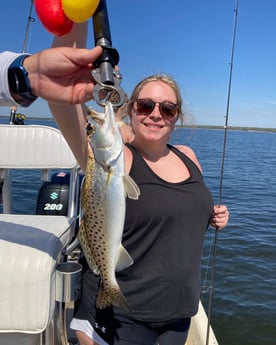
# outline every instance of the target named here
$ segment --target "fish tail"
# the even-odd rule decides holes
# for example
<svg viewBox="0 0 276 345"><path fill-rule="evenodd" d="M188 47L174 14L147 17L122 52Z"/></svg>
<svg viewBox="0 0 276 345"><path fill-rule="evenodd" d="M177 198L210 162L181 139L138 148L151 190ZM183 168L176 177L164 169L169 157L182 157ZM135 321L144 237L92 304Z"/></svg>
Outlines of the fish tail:
<svg viewBox="0 0 276 345"><path fill-rule="evenodd" d="M96 307L100 309L103 309L112 306L119 306L124 308L128 310L130 310L130 308L128 304L126 299L121 291L120 287L118 285L114 287L110 287L109 290L102 285L101 286L99 290L96 302Z"/></svg>

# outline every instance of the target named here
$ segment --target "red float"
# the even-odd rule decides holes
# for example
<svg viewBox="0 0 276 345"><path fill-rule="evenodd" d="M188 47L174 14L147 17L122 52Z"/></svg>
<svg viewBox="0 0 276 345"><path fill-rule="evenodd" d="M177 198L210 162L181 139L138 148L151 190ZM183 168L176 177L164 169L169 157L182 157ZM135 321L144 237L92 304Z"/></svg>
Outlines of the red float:
<svg viewBox="0 0 276 345"><path fill-rule="evenodd" d="M51 33L57 36L62 36L69 33L73 26L73 22L67 17L62 8L61 0L35 0L34 5L38 16L41 22L46 29Z"/></svg>

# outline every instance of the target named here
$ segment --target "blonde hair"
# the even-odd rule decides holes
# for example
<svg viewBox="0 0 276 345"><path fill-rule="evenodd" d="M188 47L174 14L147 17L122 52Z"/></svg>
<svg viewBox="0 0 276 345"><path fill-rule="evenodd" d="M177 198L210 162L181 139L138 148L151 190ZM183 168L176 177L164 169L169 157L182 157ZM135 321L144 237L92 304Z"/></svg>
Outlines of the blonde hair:
<svg viewBox="0 0 276 345"><path fill-rule="evenodd" d="M167 75L163 74L155 74L157 75L152 75L145 78L138 83L132 92L129 101L127 105L127 112L130 116L131 110L135 101L136 101L141 90L147 83L159 81L164 83L171 87L175 94L177 100L178 110L178 119L180 119L182 125L184 121L184 113L182 107L182 99L180 90L175 80L171 77Z"/></svg>

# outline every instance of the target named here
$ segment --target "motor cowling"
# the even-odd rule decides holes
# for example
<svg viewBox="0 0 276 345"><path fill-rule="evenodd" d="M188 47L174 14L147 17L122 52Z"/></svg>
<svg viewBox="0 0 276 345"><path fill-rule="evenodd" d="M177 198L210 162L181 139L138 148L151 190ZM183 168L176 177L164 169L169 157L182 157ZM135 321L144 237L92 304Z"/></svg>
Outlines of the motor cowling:
<svg viewBox="0 0 276 345"><path fill-rule="evenodd" d="M69 191L70 173L58 172L53 174L50 181L43 183L39 191L38 195L36 211L36 215L57 215L66 216L68 211Z"/></svg>

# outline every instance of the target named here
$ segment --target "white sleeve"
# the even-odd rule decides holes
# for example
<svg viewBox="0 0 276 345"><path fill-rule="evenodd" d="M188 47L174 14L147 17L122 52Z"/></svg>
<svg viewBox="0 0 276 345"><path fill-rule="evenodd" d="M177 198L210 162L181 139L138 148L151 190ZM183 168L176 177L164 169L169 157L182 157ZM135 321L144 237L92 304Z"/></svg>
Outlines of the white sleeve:
<svg viewBox="0 0 276 345"><path fill-rule="evenodd" d="M22 54L6 51L1 53L0 54L0 106L20 106L14 100L11 96L9 89L8 76L8 69L11 64L18 56L22 55Z"/></svg>

